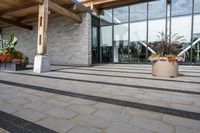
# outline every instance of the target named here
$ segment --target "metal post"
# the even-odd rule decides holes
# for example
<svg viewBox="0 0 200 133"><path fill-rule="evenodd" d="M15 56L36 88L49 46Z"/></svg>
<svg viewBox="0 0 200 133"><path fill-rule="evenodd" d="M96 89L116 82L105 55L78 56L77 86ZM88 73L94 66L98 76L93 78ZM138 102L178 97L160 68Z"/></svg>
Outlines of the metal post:
<svg viewBox="0 0 200 133"><path fill-rule="evenodd" d="M191 25L191 45L190 43L191 47L191 54L190 61L192 64L193 54L193 49L192 51L193 47L192 49L193 38L193 34L194 20L194 0L192 0L192 12Z"/></svg>
<svg viewBox="0 0 200 133"><path fill-rule="evenodd" d="M149 26L149 1L147 0L147 18L146 29L147 27L146 34L146 41L147 45L146 52L146 62L148 62L148 47L149 43L148 45L149 41L148 39L150 38L148 38Z"/></svg>
<svg viewBox="0 0 200 133"><path fill-rule="evenodd" d="M130 64L131 60L131 53L129 53L130 43L130 4L128 7L128 61Z"/></svg>

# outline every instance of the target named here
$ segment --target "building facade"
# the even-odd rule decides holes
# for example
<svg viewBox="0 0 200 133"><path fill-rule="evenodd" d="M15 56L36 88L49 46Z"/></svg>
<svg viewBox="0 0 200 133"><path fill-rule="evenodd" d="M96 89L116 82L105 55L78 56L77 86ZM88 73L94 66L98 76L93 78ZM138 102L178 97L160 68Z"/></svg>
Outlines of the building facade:
<svg viewBox="0 0 200 133"><path fill-rule="evenodd" d="M184 38L181 42L181 47L177 53L177 54L187 48L183 55L186 59L185 63L189 63L200 64L200 42L194 44L193 42L199 38L200 38L200 0L147 0L139 3L134 3L126 5L108 8L100 10L100 15L96 16L89 13L84 13L81 15L83 19L81 24L75 24L68 19L64 17L54 19L49 22L47 36L48 36L47 45L47 53L50 59L50 64L61 65L88 66L98 63L148 63L148 57L155 50L153 44L159 41L158 34L162 33L167 36L169 40L173 40L174 35L183 36ZM27 30L15 27L2 28L2 37L7 38L11 32L14 32L18 40L17 49L24 52L30 59L30 63L34 63L34 58L36 54L37 40L37 23L34 23L32 32Z"/></svg>

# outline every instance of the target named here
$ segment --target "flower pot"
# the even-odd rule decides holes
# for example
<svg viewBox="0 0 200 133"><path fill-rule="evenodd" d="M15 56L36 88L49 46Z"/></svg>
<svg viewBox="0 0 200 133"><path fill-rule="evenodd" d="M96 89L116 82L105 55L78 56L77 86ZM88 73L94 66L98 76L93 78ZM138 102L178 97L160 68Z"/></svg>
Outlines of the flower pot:
<svg viewBox="0 0 200 133"><path fill-rule="evenodd" d="M26 64L16 64L11 62L8 62L4 63L0 63L0 70L5 70L12 71L25 70L26 70Z"/></svg>
<svg viewBox="0 0 200 133"><path fill-rule="evenodd" d="M178 75L178 65L177 61L171 61L173 62L165 61L159 61L161 60L153 62L152 67L152 74L153 76L162 77L171 77L169 78L177 77Z"/></svg>

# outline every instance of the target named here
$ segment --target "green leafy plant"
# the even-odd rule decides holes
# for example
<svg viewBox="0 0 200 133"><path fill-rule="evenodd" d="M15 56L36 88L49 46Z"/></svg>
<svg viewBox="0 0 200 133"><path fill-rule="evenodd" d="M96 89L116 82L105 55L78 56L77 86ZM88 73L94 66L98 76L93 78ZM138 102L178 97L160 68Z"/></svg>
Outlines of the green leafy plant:
<svg viewBox="0 0 200 133"><path fill-rule="evenodd" d="M0 49L0 53L4 53L2 52L7 53L14 54L15 52L15 47L17 44L17 39L14 35L14 33L11 33L10 36L9 40L2 40L2 48Z"/></svg>
<svg viewBox="0 0 200 133"><path fill-rule="evenodd" d="M18 51L16 51L15 47L17 44L17 39L14 35L14 33L11 33L9 39L7 40L2 40L2 46L0 50L0 62L12 62L18 64L28 64L28 59L29 61L28 57L25 56L22 52Z"/></svg>

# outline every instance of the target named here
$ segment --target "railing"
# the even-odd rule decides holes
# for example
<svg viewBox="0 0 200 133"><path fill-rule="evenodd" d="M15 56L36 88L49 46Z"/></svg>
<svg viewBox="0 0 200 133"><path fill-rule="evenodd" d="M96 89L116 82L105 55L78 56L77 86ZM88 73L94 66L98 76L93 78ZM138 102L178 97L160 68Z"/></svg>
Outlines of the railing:
<svg viewBox="0 0 200 133"><path fill-rule="evenodd" d="M179 53L178 56L181 56L191 48L195 45L200 42L200 38L197 39L197 40L192 43L193 44L189 46ZM149 49L148 50L153 54L156 54L156 52L152 49L149 47L148 46L148 45L143 42L139 42L145 47Z"/></svg>
<svg viewBox="0 0 200 133"><path fill-rule="evenodd" d="M147 48L152 54L156 54L156 52L152 49L149 47L148 46L148 45L143 42L140 42L143 46Z"/></svg>
<svg viewBox="0 0 200 133"><path fill-rule="evenodd" d="M186 48L181 52L177 55L180 56L182 55L195 45L199 42L200 42L200 38L197 39L197 40L192 43L192 45L191 45Z"/></svg>

